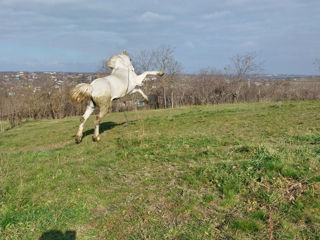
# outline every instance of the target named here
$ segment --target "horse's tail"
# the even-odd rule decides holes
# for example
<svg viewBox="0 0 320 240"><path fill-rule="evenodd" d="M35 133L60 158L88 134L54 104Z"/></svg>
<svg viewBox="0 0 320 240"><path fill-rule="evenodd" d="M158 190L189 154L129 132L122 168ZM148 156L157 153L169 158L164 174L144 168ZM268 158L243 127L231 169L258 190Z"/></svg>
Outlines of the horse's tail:
<svg viewBox="0 0 320 240"><path fill-rule="evenodd" d="M71 92L71 100L79 103L87 99L89 100L91 97L91 96L93 89L92 85L85 83L81 83L77 85L76 85L74 89Z"/></svg>

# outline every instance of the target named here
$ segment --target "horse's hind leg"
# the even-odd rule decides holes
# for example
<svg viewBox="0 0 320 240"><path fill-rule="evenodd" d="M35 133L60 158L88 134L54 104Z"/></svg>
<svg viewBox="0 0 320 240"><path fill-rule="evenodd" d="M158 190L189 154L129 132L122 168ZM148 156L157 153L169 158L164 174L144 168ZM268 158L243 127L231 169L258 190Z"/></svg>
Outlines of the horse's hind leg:
<svg viewBox="0 0 320 240"><path fill-rule="evenodd" d="M82 139L83 133L83 128L86 121L92 113L94 111L95 107L94 103L91 101L90 101L83 116L81 117L80 122L82 123L80 123L78 131L75 139L76 143L80 143Z"/></svg>
<svg viewBox="0 0 320 240"><path fill-rule="evenodd" d="M98 115L96 116L95 127L94 132L93 141L100 141L99 132L99 126L101 122L103 117L107 114L110 108L111 104L111 102L107 101L104 105L100 106L100 111Z"/></svg>

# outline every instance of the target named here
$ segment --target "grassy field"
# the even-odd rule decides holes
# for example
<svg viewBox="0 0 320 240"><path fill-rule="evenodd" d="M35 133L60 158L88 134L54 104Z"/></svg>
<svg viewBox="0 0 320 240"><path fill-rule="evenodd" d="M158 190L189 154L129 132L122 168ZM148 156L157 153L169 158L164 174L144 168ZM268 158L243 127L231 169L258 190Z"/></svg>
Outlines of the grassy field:
<svg viewBox="0 0 320 240"><path fill-rule="evenodd" d="M274 239L320 239L320 101L295 101L279 103L262 103L215 105L163 110L141 111L107 114L101 126L101 142L92 142L94 116L90 118L85 129L85 136L81 144L73 143L80 117L53 120L29 121L0 134L0 239L73 239Z"/></svg>

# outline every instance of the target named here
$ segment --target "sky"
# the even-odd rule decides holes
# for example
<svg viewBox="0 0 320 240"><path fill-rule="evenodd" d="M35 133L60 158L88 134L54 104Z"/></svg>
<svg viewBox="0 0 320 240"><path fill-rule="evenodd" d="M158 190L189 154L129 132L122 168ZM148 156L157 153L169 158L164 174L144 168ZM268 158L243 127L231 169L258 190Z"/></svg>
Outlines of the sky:
<svg viewBox="0 0 320 240"><path fill-rule="evenodd" d="M231 63L231 58L238 54L255 53L258 57L258 61L262 63L263 73L312 74L319 74L319 69L314 65L315 59L320 58L320 0L175 0L116 0L111 1L105 0L0 0L0 71L56 71L79 72L94 72L98 70L103 60L126 49L129 55L134 55L143 50L154 50L161 46L168 46L174 49L174 55L177 61L181 63L184 73L196 73L203 69L209 68L221 70Z"/></svg>

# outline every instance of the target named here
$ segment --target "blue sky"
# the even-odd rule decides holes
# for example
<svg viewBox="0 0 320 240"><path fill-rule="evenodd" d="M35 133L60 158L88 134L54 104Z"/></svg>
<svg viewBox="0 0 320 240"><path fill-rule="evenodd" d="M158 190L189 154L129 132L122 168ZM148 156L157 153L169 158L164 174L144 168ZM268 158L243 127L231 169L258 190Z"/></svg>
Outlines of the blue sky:
<svg viewBox="0 0 320 240"><path fill-rule="evenodd" d="M152 50L164 45L173 47L175 51L175 57L182 65L184 72L195 73L204 68L213 68L221 70L230 63L230 58L235 55L250 52L255 52L263 63L264 73L319 74L318 70L313 63L316 58L320 58L320 0L217 0L143 0L139 1L119 0L115 1L89 0L0 0L0 71L79 71L86 72L97 71L102 60L125 49L131 54L135 54L142 50Z"/></svg>

